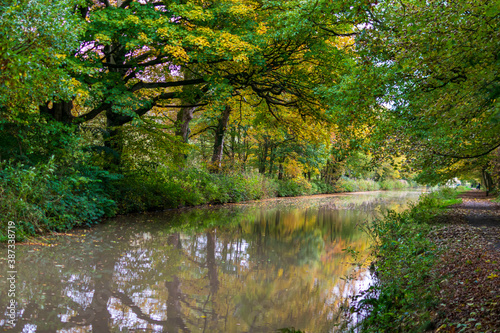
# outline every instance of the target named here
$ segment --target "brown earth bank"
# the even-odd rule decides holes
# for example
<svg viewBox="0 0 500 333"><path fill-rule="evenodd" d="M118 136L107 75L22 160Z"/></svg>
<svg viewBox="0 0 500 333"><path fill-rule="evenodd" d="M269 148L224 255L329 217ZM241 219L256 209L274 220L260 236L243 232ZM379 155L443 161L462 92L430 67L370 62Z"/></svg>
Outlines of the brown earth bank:
<svg viewBox="0 0 500 333"><path fill-rule="evenodd" d="M475 190L461 194L462 203L450 207L446 214L439 217L439 225L434 229L433 234L438 244L445 249L434 272L434 276L441 280L439 295L440 302L434 314L436 326L433 332L500 332L500 203L492 201L492 197L487 197L485 192Z"/></svg>

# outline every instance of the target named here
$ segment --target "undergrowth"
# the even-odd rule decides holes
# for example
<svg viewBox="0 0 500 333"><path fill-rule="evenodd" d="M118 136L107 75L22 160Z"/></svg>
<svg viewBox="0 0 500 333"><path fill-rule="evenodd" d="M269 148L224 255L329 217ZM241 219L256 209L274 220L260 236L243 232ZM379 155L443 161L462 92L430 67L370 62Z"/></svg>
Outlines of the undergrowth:
<svg viewBox="0 0 500 333"><path fill-rule="evenodd" d="M276 196L278 186L275 181L269 179L260 174L256 173L214 174L206 170L193 168L180 171L166 169L153 173L142 174L138 173L127 173L124 178L115 184L115 191L113 195L116 199L122 213L137 211L156 210L217 203L242 202L240 201L256 200Z"/></svg>
<svg viewBox="0 0 500 333"><path fill-rule="evenodd" d="M66 231L78 226L89 226L95 223L104 216L113 216L116 212L116 203L110 197L106 190L106 184L112 181L114 176L105 171L95 168L63 168L59 166L52 159L45 163L40 163L34 166L29 166L22 164L4 163L0 165L0 212L1 216L0 241L7 241L7 221L15 221L16 239L21 240L29 236L49 231Z"/></svg>
<svg viewBox="0 0 500 333"><path fill-rule="evenodd" d="M350 313L369 314L352 330L360 332L420 332L432 329L434 324L432 320L431 311L437 304L438 279L432 279L432 270L438 257L438 249L429 235L432 225L433 218L440 213L441 208L451 203L456 197L457 192L449 188L422 196L419 202L403 213L389 212L381 219L374 221L367 229L368 233L372 236L376 244L374 254L376 259L375 264L377 280L369 289L356 296L354 304L350 309Z"/></svg>

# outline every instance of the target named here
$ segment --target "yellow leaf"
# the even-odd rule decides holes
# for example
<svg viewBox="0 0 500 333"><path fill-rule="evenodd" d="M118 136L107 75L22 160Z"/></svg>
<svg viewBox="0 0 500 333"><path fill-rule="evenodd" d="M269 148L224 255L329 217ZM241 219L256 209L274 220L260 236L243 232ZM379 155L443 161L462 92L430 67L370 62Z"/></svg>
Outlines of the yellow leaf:
<svg viewBox="0 0 500 333"><path fill-rule="evenodd" d="M188 55L182 47L178 46L176 46L168 45L164 47L164 51L167 52L174 57L182 61L187 61L189 60L189 56Z"/></svg>

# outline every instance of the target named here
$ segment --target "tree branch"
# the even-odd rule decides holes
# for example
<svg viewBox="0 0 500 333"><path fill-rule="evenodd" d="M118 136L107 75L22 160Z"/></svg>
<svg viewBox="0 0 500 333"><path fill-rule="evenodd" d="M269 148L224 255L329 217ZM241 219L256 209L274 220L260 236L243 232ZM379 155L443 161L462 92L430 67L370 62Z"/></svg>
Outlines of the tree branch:
<svg viewBox="0 0 500 333"><path fill-rule="evenodd" d="M164 88L171 87L175 87L191 85L206 83L206 81L202 78L198 79L195 79L178 81L170 82L158 82L146 83L142 81L139 82L133 86L129 89L130 92L134 92L141 89Z"/></svg>
<svg viewBox="0 0 500 333"><path fill-rule="evenodd" d="M127 68L142 67L154 65L167 63L169 59L163 59L163 57L158 57L155 59L144 63L126 64L121 64L103 63L104 66L112 68Z"/></svg>
<svg viewBox="0 0 500 333"><path fill-rule="evenodd" d="M360 33L355 32L349 33L338 33L330 29L328 29L319 25L318 26L319 28L337 37L351 37L356 36Z"/></svg>
<svg viewBox="0 0 500 333"><path fill-rule="evenodd" d="M475 155L459 156L460 155L443 154L438 152L434 150L431 151L436 155L444 157L446 157L458 159L469 159L476 158L484 156L488 154L494 150L500 147L500 141L499 143L495 145L495 146L483 153Z"/></svg>
<svg viewBox="0 0 500 333"><path fill-rule="evenodd" d="M120 6L120 8L125 8L130 5L133 1L134 0L125 0Z"/></svg>
<svg viewBox="0 0 500 333"><path fill-rule="evenodd" d="M110 108L112 106L111 105L107 103L103 103L105 104L101 104L98 108L96 108L89 112L85 114L75 117L75 120L78 122L83 122L88 121L94 118L100 114L102 112Z"/></svg>
<svg viewBox="0 0 500 333"><path fill-rule="evenodd" d="M210 129L215 130L217 129L216 126L210 126L206 127L190 135L189 138L195 137L196 136L204 132L205 132Z"/></svg>
<svg viewBox="0 0 500 333"><path fill-rule="evenodd" d="M205 106L209 104L207 103L201 103L201 104L183 105L156 105L163 108L191 108Z"/></svg>

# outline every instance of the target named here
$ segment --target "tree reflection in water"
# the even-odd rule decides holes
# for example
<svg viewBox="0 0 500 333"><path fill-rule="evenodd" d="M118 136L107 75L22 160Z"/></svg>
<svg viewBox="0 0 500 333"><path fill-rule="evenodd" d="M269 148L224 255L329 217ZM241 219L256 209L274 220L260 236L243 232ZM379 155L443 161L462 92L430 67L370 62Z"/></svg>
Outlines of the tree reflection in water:
<svg viewBox="0 0 500 333"><path fill-rule="evenodd" d="M364 270L357 271L358 280L346 281L341 279L353 271L352 258L343 249L349 246L363 254L368 250L369 240L355 225L373 218L383 208L402 209L402 203L417 198L418 193L393 192L364 195L336 196L317 199L291 199L205 209L194 209L181 213L158 213L122 217L87 231L82 230L70 235L53 237L56 246L19 246L17 251L18 269L17 299L18 303L17 324L12 332L104 332L127 331L158 332L224 331L229 332L268 332L287 326L316 332L331 331L338 321L338 310L345 297L368 285L371 276ZM6 279L1 279L0 304L6 309L8 302ZM0 327L6 327L6 310L0 317ZM1 273L8 271L3 260L0 264Z"/></svg>

